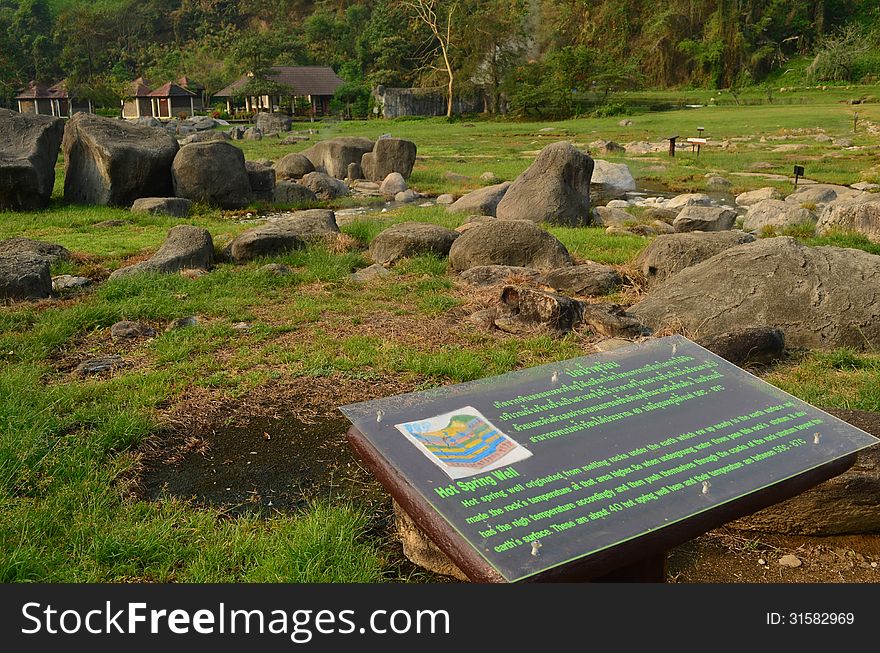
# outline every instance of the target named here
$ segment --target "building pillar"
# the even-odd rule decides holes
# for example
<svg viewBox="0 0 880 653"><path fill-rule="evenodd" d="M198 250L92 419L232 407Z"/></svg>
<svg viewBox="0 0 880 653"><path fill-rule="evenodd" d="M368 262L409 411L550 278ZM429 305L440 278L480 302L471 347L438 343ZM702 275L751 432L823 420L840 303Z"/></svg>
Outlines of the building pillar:
<svg viewBox="0 0 880 653"><path fill-rule="evenodd" d="M190 100L191 108L191 112L190 117L194 116L195 111L194 106L194 100L191 96Z"/></svg>

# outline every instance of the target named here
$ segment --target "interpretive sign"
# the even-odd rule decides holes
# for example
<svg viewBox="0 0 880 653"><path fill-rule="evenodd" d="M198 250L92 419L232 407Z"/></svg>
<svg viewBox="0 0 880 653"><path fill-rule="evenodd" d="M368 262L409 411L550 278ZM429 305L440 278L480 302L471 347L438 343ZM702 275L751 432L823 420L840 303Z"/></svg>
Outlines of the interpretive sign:
<svg viewBox="0 0 880 653"><path fill-rule="evenodd" d="M473 382L341 407L380 461L439 514L505 581L517 581L630 541L850 455L877 442L874 437L783 392L682 337L672 336L606 353L546 365Z"/></svg>

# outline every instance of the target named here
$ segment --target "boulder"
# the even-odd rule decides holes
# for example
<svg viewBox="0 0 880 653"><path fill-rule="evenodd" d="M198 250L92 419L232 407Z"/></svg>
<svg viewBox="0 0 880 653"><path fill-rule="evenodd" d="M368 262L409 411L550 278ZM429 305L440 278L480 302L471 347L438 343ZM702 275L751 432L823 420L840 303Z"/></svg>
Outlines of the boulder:
<svg viewBox="0 0 880 653"><path fill-rule="evenodd" d="M503 182L503 183L485 187L471 192L463 196L451 204L447 208L447 212L457 213L478 214L490 216L495 216L497 207L510 186L511 182Z"/></svg>
<svg viewBox="0 0 880 653"><path fill-rule="evenodd" d="M636 183L627 165L611 163L600 159L594 159L594 167L590 184L615 192L627 192L636 190Z"/></svg>
<svg viewBox="0 0 880 653"><path fill-rule="evenodd" d="M462 581L468 581L468 578L452 561L418 526L415 522L395 500L393 503L396 528L401 541L404 555L415 564L437 574L453 577Z"/></svg>
<svg viewBox="0 0 880 653"><path fill-rule="evenodd" d="M0 212L8 210L33 210L45 207L50 200L55 180L55 167L65 128L63 119L39 115L27 115L0 108Z"/></svg>
<svg viewBox="0 0 880 653"><path fill-rule="evenodd" d="M440 195L436 198L436 203L442 205L449 205L453 204L455 200L452 194L445 193Z"/></svg>
<svg viewBox="0 0 880 653"><path fill-rule="evenodd" d="M136 118L131 121L135 124L143 126L154 127L163 127L162 123L157 118L149 116L141 116L143 117Z"/></svg>
<svg viewBox="0 0 880 653"><path fill-rule="evenodd" d="M822 208L831 203L843 200L852 200L862 197L864 193L848 187L830 184L810 184L801 186L785 198L786 202L794 203L800 205L809 205L816 208Z"/></svg>
<svg viewBox="0 0 880 653"><path fill-rule="evenodd" d="M706 187L711 191L720 192L724 192L731 188L732 184L728 179L717 175L711 175L706 177Z"/></svg>
<svg viewBox="0 0 880 653"><path fill-rule="evenodd" d="M822 236L834 231L856 232L863 235L873 242L880 243L880 195L866 192L863 197L853 200L835 202L825 207L820 216L817 226L817 230Z"/></svg>
<svg viewBox="0 0 880 653"><path fill-rule="evenodd" d="M66 261L71 259L71 252L64 247L58 244L21 237L16 237L0 241L0 255L27 253L40 256L48 260L51 265L59 261Z"/></svg>
<svg viewBox="0 0 880 653"><path fill-rule="evenodd" d="M14 253L0 253L0 300L37 299L49 297L53 291L49 260L37 253L21 251Z"/></svg>
<svg viewBox="0 0 880 653"><path fill-rule="evenodd" d="M61 293L77 291L91 285L93 282L91 278L65 274L56 276L52 278L52 288L55 293Z"/></svg>
<svg viewBox="0 0 880 653"><path fill-rule="evenodd" d="M543 276L539 271L529 268L517 266L497 265L485 265L473 267L462 272L460 277L463 282L476 286L489 286L501 283L512 284L520 284L527 283L543 285Z"/></svg>
<svg viewBox="0 0 880 653"><path fill-rule="evenodd" d="M416 222L407 222L392 226L378 234L371 242L369 246L369 252L372 259L376 262L385 265L394 263L403 258L427 254L433 254L444 257L448 255L453 242L459 237L458 233L435 224Z"/></svg>
<svg viewBox="0 0 880 653"><path fill-rule="evenodd" d="M785 335L779 328L760 326L732 331L696 339L696 343L737 366L744 366L754 364L768 364L782 357L784 353L785 343Z"/></svg>
<svg viewBox="0 0 880 653"><path fill-rule="evenodd" d="M379 263L375 263L365 268L363 268L351 274L349 278L356 283L365 283L392 275L392 272Z"/></svg>
<svg viewBox="0 0 880 653"><path fill-rule="evenodd" d="M672 210L680 210L687 206L711 206L712 202L711 198L707 195L702 193L689 193L687 194L681 194L670 199L664 204L664 208Z"/></svg>
<svg viewBox="0 0 880 653"><path fill-rule="evenodd" d="M614 226L623 227L637 221L633 215L625 210L619 208L604 206L594 208L595 215L594 224L601 226Z"/></svg>
<svg viewBox="0 0 880 653"><path fill-rule="evenodd" d="M175 195L172 179L171 168L179 148L177 141L163 129L139 125L86 113L77 113L67 122L63 142L65 165L64 197L67 201L75 203L124 206L128 207L137 199L143 197L167 197Z"/></svg>
<svg viewBox="0 0 880 653"><path fill-rule="evenodd" d="M455 270L462 271L476 266L489 265L505 265L531 268L541 270L549 270L573 264L571 257L565 246L549 233L530 221L518 220L502 220L498 219L476 225L457 238L450 249L449 255L450 263Z"/></svg>
<svg viewBox="0 0 880 653"><path fill-rule="evenodd" d="M484 182L486 184L490 185L494 185L500 183L501 179L494 173L490 171L486 171L479 176L480 181Z"/></svg>
<svg viewBox="0 0 880 653"><path fill-rule="evenodd" d="M766 227L779 230L789 227L805 225L815 225L818 218L814 212L798 205L780 200L769 199L761 201L749 206L743 222L743 229L747 231L757 231Z"/></svg>
<svg viewBox="0 0 880 653"><path fill-rule="evenodd" d="M259 128L255 127L249 127L244 130L242 137L245 140L261 140L263 137L263 132Z"/></svg>
<svg viewBox="0 0 880 653"><path fill-rule="evenodd" d="M562 141L546 146L538 155L532 165L512 182L496 208L495 215L503 219L522 219L567 226L586 226L592 223L592 215L590 211L590 183L594 165L592 158L580 151L570 142Z"/></svg>
<svg viewBox="0 0 880 653"><path fill-rule="evenodd" d="M83 376L111 371L123 366L125 362L123 358L117 355L109 355L86 360L77 365L75 369L76 373Z"/></svg>
<svg viewBox="0 0 880 653"><path fill-rule="evenodd" d="M386 199L390 199L399 193L407 190L407 184L403 176L397 172L391 172L382 180L378 190Z"/></svg>
<svg viewBox="0 0 880 653"><path fill-rule="evenodd" d="M318 242L336 237L339 231L333 211L324 209L314 209L294 213L287 217L248 230L237 236L225 249L225 253L230 260L237 263L246 262L262 257L273 256L305 247L309 242Z"/></svg>
<svg viewBox="0 0 880 653"><path fill-rule="evenodd" d="M783 195L779 190L773 187L765 187L755 190L742 193L736 196L735 203L739 206L750 206L768 200L783 200Z"/></svg>
<svg viewBox="0 0 880 653"><path fill-rule="evenodd" d="M733 247L756 241L752 235L740 232L727 231L710 233L683 233L658 236L640 253L635 262L635 266L640 270L649 286L663 281L682 270L701 262Z"/></svg>
<svg viewBox="0 0 880 653"><path fill-rule="evenodd" d="M183 145L192 143L203 142L232 140L232 139L229 133L216 131L202 131L186 136L181 142Z"/></svg>
<svg viewBox="0 0 880 653"><path fill-rule="evenodd" d="M880 529L880 447L876 446L858 452L854 465L847 471L797 496L732 522L728 526L741 530L758 531L766 533L813 535L831 535L877 533ZM880 438L878 414L859 410L837 409L826 409L833 415Z"/></svg>
<svg viewBox="0 0 880 653"><path fill-rule="evenodd" d="M145 272L174 273L184 269L209 269L213 263L214 255L214 246L210 233L205 229L189 225L178 225L171 228L164 242L156 253L149 259L133 265L116 270L110 275L110 279L125 277Z"/></svg>
<svg viewBox="0 0 880 653"><path fill-rule="evenodd" d="M407 190L396 193L394 197L394 201L398 203L409 203L413 202L417 200L421 197L417 192L411 189L407 189Z"/></svg>
<svg viewBox="0 0 880 653"><path fill-rule="evenodd" d="M353 163L361 163L363 155L373 150L374 142L367 139L355 137L340 137L332 139L321 141L301 153L311 161L316 171L322 172L338 179L343 179L347 172L348 164Z"/></svg>
<svg viewBox="0 0 880 653"><path fill-rule="evenodd" d="M599 140L591 142L589 145L590 149L603 154L622 154L626 152L625 148L619 144L613 141L599 139Z"/></svg>
<svg viewBox="0 0 880 653"><path fill-rule="evenodd" d="M557 333L567 333L580 324L583 316L583 303L563 295L532 289L507 286L502 291L494 322L496 327L506 332L516 334L525 334L537 330L547 330Z"/></svg>
<svg viewBox="0 0 880 653"><path fill-rule="evenodd" d="M276 174L274 168L252 161L245 161L245 167L252 193L251 197L256 200L267 202L274 202L274 190L276 182Z"/></svg>
<svg viewBox="0 0 880 653"><path fill-rule="evenodd" d="M714 207L694 205L687 205L681 211L672 224L676 232L709 231L723 231L733 229L737 216L734 210L721 207Z"/></svg>
<svg viewBox="0 0 880 653"><path fill-rule="evenodd" d="M565 267L550 271L544 274L543 278L544 284L558 291L578 295L606 295L623 281L620 275L612 267L593 262L588 262L583 264Z"/></svg>
<svg viewBox="0 0 880 653"><path fill-rule="evenodd" d="M582 323L597 335L606 338L614 338L635 339L651 335L651 330L644 325L639 319L616 304L597 303L595 304L584 304L582 310Z"/></svg>
<svg viewBox="0 0 880 653"><path fill-rule="evenodd" d="M275 164L276 179L300 179L306 175L315 171L315 167L309 159L302 154L298 153L291 153L286 155Z"/></svg>
<svg viewBox="0 0 880 653"><path fill-rule="evenodd" d="M318 199L323 200L330 200L346 196L350 193L348 186L341 180L319 171L315 171L304 176L301 181L302 185L314 192Z"/></svg>
<svg viewBox="0 0 880 653"><path fill-rule="evenodd" d="M390 174L395 172L400 174L405 180L410 177L416 158L416 145L411 141L395 138L380 138L375 143L371 151L364 154L360 162L364 177L369 180L380 182Z"/></svg>
<svg viewBox="0 0 880 653"><path fill-rule="evenodd" d="M354 181L355 180L360 180L364 178L363 171L360 164L353 162L348 165L346 173L346 179Z"/></svg>
<svg viewBox="0 0 880 653"><path fill-rule="evenodd" d="M671 209L663 207L648 207L642 214L643 219L650 221L658 220L671 225L674 221L680 211L677 209Z"/></svg>
<svg viewBox="0 0 880 653"><path fill-rule="evenodd" d="M290 117L284 114L280 113L258 112L254 119L254 126L261 131L264 136L271 136L283 132L290 131L292 122Z"/></svg>
<svg viewBox="0 0 880 653"><path fill-rule="evenodd" d="M241 208L249 203L251 196L251 188L242 150L226 142L192 143L183 147L174 158L171 170L174 184L174 194L197 202L201 202L227 209Z"/></svg>
<svg viewBox="0 0 880 653"><path fill-rule="evenodd" d="M228 133L231 140L242 140L244 137L244 133L246 128L242 126L232 126Z"/></svg>
<svg viewBox="0 0 880 653"><path fill-rule="evenodd" d="M192 201L188 199L179 197L152 197L148 198L140 198L134 201L131 208L131 212L142 212L157 215L164 215L183 218L188 216L192 206Z"/></svg>
<svg viewBox="0 0 880 653"><path fill-rule="evenodd" d="M301 204L318 201L317 195L310 189L298 183L287 180L281 180L276 183L274 190L274 203L279 204Z"/></svg>
<svg viewBox="0 0 880 653"><path fill-rule="evenodd" d="M677 273L630 310L654 330L671 326L702 337L749 327L770 326L783 330L788 344L793 347L812 349L857 348L876 348L880 343L880 257L860 250L834 247L807 247L788 237L776 237L731 248Z"/></svg>

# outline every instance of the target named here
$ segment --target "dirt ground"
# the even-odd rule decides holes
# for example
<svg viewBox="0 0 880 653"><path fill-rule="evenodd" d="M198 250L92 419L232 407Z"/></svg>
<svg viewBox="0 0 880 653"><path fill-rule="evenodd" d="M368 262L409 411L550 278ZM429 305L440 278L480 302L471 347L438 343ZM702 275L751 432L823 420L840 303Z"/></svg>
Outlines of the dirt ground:
<svg viewBox="0 0 880 653"><path fill-rule="evenodd" d="M391 576L396 580L446 581L415 567L403 555L395 533L391 502L382 488L354 456L344 437L350 423L334 408L328 408L331 391L334 405L400 392L404 388L363 387L360 383L326 379L310 379L275 388L272 393L249 397L232 406L212 401L209 395L194 396L170 411L167 431L152 439L143 452L140 474L133 484L135 494L150 501L166 494L189 499L200 505L220 507L231 515L253 510L264 515L301 509L313 500L350 501L364 508L371 517L370 537L376 537L391 560ZM880 534L820 537L775 535L736 531L726 528L715 530L672 550L668 560L668 581L682 583L791 583L880 582ZM880 414L861 411L831 410L834 414L875 435L880 436Z"/></svg>

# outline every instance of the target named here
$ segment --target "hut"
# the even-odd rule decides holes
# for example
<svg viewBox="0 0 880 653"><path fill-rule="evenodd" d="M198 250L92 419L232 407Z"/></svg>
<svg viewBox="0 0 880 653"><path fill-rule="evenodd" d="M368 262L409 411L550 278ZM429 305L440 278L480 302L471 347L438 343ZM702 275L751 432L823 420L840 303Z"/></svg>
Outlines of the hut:
<svg viewBox="0 0 880 653"><path fill-rule="evenodd" d="M195 114L197 95L193 92L173 82L169 82L149 93L149 97L152 116L159 119L177 117L189 117Z"/></svg>
<svg viewBox="0 0 880 653"><path fill-rule="evenodd" d="M122 102L122 118L132 118L149 117L153 116L151 98L152 89L150 87L149 82L142 77L139 77L129 85L128 95Z"/></svg>
<svg viewBox="0 0 880 653"><path fill-rule="evenodd" d="M245 111L279 111L294 115L298 114L315 116L328 114L330 110L330 101L338 88L345 83L329 66L272 66L267 76L269 80L290 89L289 93L278 95L246 96L241 97L240 89L253 77L253 73L247 73L214 95L215 99L225 99L230 115L235 111L237 99L243 100ZM297 100L306 99L306 104Z"/></svg>
<svg viewBox="0 0 880 653"><path fill-rule="evenodd" d="M205 86L185 75L175 82L181 87L195 94L194 107L196 111L203 111L207 103L205 95Z"/></svg>
<svg viewBox="0 0 880 653"><path fill-rule="evenodd" d="M36 81L31 81L26 88L21 90L16 97L19 113L46 115L61 117L69 117L78 112L93 112L91 100L82 100L71 97L67 80L63 80L50 87Z"/></svg>

